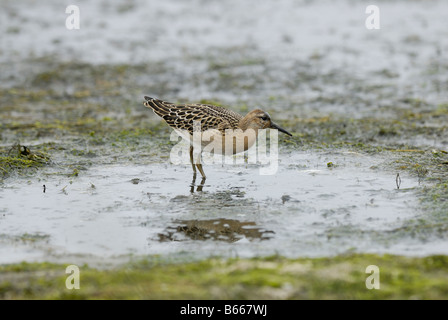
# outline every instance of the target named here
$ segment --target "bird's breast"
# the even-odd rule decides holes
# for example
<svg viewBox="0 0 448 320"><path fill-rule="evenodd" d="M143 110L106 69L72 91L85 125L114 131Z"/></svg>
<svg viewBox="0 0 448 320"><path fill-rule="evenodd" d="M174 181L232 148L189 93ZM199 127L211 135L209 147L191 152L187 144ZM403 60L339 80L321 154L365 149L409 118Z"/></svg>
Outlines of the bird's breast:
<svg viewBox="0 0 448 320"><path fill-rule="evenodd" d="M244 131L240 129L232 130L225 130L225 132L215 129L210 129L203 132L194 132L193 135L189 134L187 135L183 134L181 135L184 139L188 139L193 147L198 148L200 147L203 151L226 155L232 155L246 151L254 145L257 139L257 131L250 129Z"/></svg>

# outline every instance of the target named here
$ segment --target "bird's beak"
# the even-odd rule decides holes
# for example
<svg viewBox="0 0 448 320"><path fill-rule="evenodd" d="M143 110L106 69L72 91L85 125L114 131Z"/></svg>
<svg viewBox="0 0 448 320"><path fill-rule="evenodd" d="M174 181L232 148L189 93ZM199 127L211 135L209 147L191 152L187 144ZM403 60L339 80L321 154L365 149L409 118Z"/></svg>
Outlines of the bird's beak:
<svg viewBox="0 0 448 320"><path fill-rule="evenodd" d="M276 124L272 122L271 121L271 126L270 128L279 130L279 131L284 133L290 136L291 136L293 135L284 129L280 127Z"/></svg>

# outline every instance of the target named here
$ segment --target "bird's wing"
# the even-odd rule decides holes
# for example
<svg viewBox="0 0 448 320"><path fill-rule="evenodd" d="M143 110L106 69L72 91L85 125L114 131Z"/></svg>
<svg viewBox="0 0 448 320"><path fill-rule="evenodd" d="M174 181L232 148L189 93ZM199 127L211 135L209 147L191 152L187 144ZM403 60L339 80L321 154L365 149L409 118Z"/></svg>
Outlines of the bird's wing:
<svg viewBox="0 0 448 320"><path fill-rule="evenodd" d="M200 121L201 131L205 131L211 129L217 129L223 132L227 129L236 129L242 116L239 114L230 110L218 106L203 104L175 104L157 99L145 97L146 101L144 103L145 106L151 108L156 114L164 119L173 129L186 130L191 134L193 134L194 126L194 121Z"/></svg>

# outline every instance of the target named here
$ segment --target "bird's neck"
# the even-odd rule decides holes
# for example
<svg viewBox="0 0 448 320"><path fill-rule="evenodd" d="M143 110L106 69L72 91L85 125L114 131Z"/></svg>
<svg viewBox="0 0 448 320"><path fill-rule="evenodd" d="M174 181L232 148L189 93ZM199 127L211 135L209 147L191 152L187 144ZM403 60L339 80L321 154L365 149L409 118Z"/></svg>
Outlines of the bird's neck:
<svg viewBox="0 0 448 320"><path fill-rule="evenodd" d="M250 122L248 117L243 117L239 122L239 128L244 131L248 130L246 129L250 129L254 130L256 135L258 135L258 128L256 128L250 127Z"/></svg>

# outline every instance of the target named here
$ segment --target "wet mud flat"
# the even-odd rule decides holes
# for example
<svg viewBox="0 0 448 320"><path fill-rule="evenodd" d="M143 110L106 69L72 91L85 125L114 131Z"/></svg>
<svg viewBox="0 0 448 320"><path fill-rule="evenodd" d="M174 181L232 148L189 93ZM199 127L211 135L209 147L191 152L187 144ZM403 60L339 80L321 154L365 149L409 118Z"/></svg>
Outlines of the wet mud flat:
<svg viewBox="0 0 448 320"><path fill-rule="evenodd" d="M106 265L125 261L132 257L156 255L192 260L214 257L253 257L279 255L292 258L301 256L314 257L360 252L418 255L444 254L446 248L444 203L445 191L443 183L433 182L431 173L444 164L431 152L411 150L369 152L351 149L332 148L299 150L285 147L281 149L279 170L275 175L259 175L260 166L247 164L231 165L211 165L207 167L209 177L206 181L192 180L191 166L157 162L150 156L129 167L129 160L109 161L100 166L81 164L68 167L64 165L48 164L43 167L19 169L7 178L0 195L9 204L2 212L2 262L39 261L61 262L67 259L77 264L88 263L97 264L99 256ZM412 154L413 163L404 154ZM419 155L421 161L415 161L415 152Z"/></svg>
<svg viewBox="0 0 448 320"><path fill-rule="evenodd" d="M361 167L359 155L331 153L330 157L338 167L328 168L328 155L319 155L314 151L298 157L291 157L288 165L282 160L284 168L274 176L259 176L257 167L233 166L226 168L221 166L208 168L210 176L203 184L192 185L189 167L174 168L170 165L112 165L94 166L74 177L40 177L40 183L23 182L10 185L2 189L2 198L8 199L9 205L2 222L6 235L15 235L3 239L3 258L8 262L8 252L15 253L19 260L26 260L30 245L34 248L33 255L41 250L41 259L70 255L97 255L112 258L117 255L172 254L186 254L202 258L216 255L250 257L277 254L284 256L320 256L351 251L413 253L416 243L421 254L424 246L429 253L434 253L433 248L406 236L397 241L395 231L419 214L417 196L418 180L406 174L402 174L401 189L397 189L395 175L381 175L373 169ZM36 241L29 242L19 237L24 234L35 235ZM321 159L320 169L316 157Z"/></svg>
<svg viewBox="0 0 448 320"><path fill-rule="evenodd" d="M101 268L117 268L130 260L162 258L157 263L211 262L210 258L241 259L253 267L254 261L274 256L284 259L333 259L335 265L342 256L353 266L359 259L369 263L374 257L398 271L410 261L417 269L432 264L443 270L447 253L448 211L448 93L448 45L443 14L447 4L438 0L426 6L418 2L395 1L379 4L384 16L381 32L370 32L363 25L365 8L348 1L340 6L323 1L283 5L273 8L268 2L253 7L260 12L275 12L269 25L247 17L242 3L236 15L223 14L226 4L186 7L180 2L167 2L145 11L143 2L109 5L84 3L87 18L79 33L68 33L64 26L50 18L58 6L27 4L39 12L31 18L21 3L6 2L2 17L3 44L0 59L0 136L0 264L5 265L28 261L18 272L52 269L46 262L90 265ZM257 107L264 109L294 137L280 136L278 171L272 176L260 176L259 165L206 165L207 181L193 180L190 166L170 164L169 154L176 142L170 140L171 130L141 103L145 94L175 102L201 102L227 106L241 114ZM139 12L168 18L190 17L189 29L180 22L146 29L136 25ZM391 265L383 254L411 256ZM282 290L277 297L299 297L298 293ZM439 260L419 257L444 254ZM254 274L249 282L264 275ZM89 50L96 39L96 51ZM268 34L272 42L262 41ZM46 31L34 35L34 29ZM264 283L267 288L278 286Z"/></svg>

